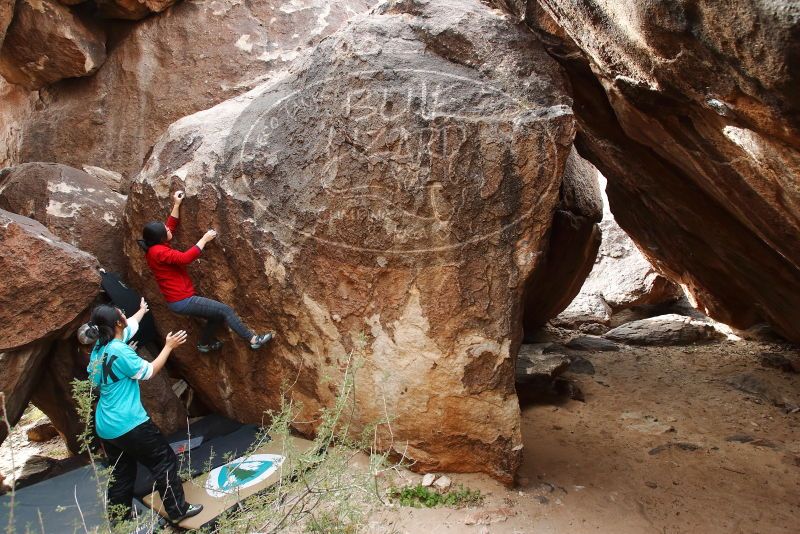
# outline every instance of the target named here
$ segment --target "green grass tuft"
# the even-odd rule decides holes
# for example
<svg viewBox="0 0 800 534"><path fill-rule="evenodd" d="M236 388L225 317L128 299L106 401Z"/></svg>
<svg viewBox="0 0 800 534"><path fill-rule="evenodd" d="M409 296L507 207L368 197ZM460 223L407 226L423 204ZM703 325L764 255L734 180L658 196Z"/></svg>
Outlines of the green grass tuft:
<svg viewBox="0 0 800 534"><path fill-rule="evenodd" d="M389 489L388 495L391 500L398 503L402 506L417 507L417 508L424 507L430 508L442 506L453 507L461 507L482 504L484 497L479 490L471 490L460 485L457 489L441 493L419 484L415 486L395 487Z"/></svg>

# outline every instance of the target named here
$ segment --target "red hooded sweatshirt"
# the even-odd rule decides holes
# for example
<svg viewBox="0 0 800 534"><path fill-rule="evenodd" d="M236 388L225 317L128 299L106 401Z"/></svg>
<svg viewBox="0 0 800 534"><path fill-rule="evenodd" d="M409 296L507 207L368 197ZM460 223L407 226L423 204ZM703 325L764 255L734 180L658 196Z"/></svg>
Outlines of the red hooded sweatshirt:
<svg viewBox="0 0 800 534"><path fill-rule="evenodd" d="M195 295L195 290L192 282L188 274L186 266L201 255L202 250L196 245L183 252L172 249L168 244L159 244L150 247L146 254L147 262L157 282L161 292L169 303L176 302ZM174 235L179 223L177 218L169 216L165 224Z"/></svg>

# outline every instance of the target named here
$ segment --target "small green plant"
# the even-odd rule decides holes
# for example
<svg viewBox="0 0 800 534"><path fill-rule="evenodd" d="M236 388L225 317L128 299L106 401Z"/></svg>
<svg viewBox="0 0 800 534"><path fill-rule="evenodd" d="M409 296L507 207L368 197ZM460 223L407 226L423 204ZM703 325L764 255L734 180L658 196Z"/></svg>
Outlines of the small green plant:
<svg viewBox="0 0 800 534"><path fill-rule="evenodd" d="M455 507L461 507L481 504L484 498L479 490L472 490L461 485L456 489L441 493L433 489L418 484L414 486L394 487L389 489L388 494L389 498L402 506L431 508L440 506Z"/></svg>

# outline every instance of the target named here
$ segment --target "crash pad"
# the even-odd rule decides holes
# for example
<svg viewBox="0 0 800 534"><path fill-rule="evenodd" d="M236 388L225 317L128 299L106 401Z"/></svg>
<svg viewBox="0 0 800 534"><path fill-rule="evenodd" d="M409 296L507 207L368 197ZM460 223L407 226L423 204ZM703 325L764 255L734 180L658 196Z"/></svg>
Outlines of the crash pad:
<svg viewBox="0 0 800 534"><path fill-rule="evenodd" d="M219 515L236 505L240 501L259 492L266 490L285 476L292 475L283 469L287 450L291 450L294 454L301 454L313 447L313 442L297 437L291 436L288 443L282 439L273 439L244 456L236 458L184 483L183 486L187 502L204 505L203 511L196 516L182 521L178 526L188 529L198 529L213 523ZM152 493L142 499L145 505L150 507L166 518L158 493Z"/></svg>

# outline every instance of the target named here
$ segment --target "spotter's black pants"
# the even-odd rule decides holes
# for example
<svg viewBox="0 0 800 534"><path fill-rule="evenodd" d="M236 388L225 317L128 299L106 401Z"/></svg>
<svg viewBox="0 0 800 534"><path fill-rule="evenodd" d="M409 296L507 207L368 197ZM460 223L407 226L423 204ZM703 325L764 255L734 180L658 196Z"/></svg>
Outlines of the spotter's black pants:
<svg viewBox="0 0 800 534"><path fill-rule="evenodd" d="M185 514L188 508L178 471L178 462L177 457L167 441L152 421L148 420L118 438L102 441L112 468L112 480L108 488L108 497L109 505L123 505L131 510L138 463L142 464L150 470L155 481L154 490L159 492L166 511L171 518L177 518Z"/></svg>

